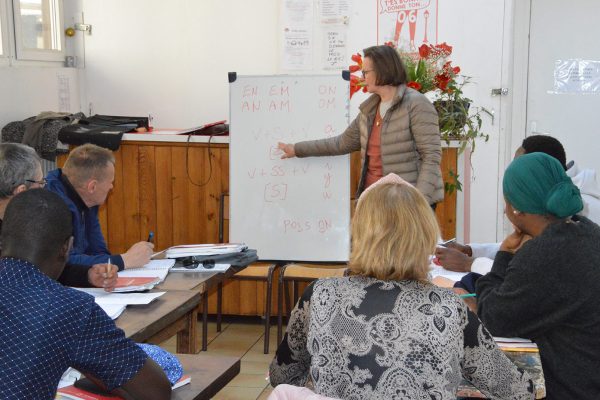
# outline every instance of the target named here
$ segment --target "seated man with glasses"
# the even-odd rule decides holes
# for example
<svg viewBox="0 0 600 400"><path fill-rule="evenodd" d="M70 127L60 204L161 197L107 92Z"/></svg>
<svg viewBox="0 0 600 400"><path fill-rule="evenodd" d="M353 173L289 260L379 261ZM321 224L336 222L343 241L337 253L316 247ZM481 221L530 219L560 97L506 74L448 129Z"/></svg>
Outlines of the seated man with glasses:
<svg viewBox="0 0 600 400"><path fill-rule="evenodd" d="M1 143L0 148L0 230L1 232L5 210L10 200L17 194L29 189L40 188L46 186L46 180L43 176L39 157L32 148L22 144L10 143ZM117 269L114 265L108 275L106 271L106 265L83 266L67 264L57 281L67 286L86 287L90 286L103 287L108 290L115 286L117 275ZM2 247L0 242L0 253Z"/></svg>

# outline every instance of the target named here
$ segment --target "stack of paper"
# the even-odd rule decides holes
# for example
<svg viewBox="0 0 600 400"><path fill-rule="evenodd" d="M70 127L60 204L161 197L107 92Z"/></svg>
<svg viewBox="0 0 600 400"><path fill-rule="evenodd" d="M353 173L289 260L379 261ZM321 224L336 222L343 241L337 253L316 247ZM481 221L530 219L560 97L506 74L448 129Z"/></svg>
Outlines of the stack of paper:
<svg viewBox="0 0 600 400"><path fill-rule="evenodd" d="M63 374L59 382L58 387L59 389L66 386L73 385L76 381L80 379L82 374L80 372L73 368L69 367Z"/></svg>
<svg viewBox="0 0 600 400"><path fill-rule="evenodd" d="M494 337L494 339L499 348L505 351L539 352L537 345L528 339L518 338Z"/></svg>
<svg viewBox="0 0 600 400"><path fill-rule="evenodd" d="M163 259L159 260L152 260L147 264L144 267L128 269L121 271L118 274L119 278L145 278L150 277L159 278L161 283L165 279L169 271L173 266L175 264L175 260L169 259Z"/></svg>
<svg viewBox="0 0 600 400"><path fill-rule="evenodd" d="M240 252L248 248L244 243L224 243L222 244L204 244L186 245L174 246L166 250L166 258L177 258L193 256L207 255L231 254Z"/></svg>
<svg viewBox="0 0 600 400"><path fill-rule="evenodd" d="M141 305L148 304L155 299L163 295L166 292L140 293L121 293L107 292L100 288L73 288L94 296L96 304L97 304L113 319L117 319L125 309L127 305Z"/></svg>
<svg viewBox="0 0 600 400"><path fill-rule="evenodd" d="M138 293L117 293L107 292L100 288L74 288L94 296L96 304L102 305L143 305L148 304L155 299L163 295L166 292Z"/></svg>
<svg viewBox="0 0 600 400"><path fill-rule="evenodd" d="M161 282L161 279L158 277L126 277L118 276L116 284L113 290L114 293L129 292L136 292L149 290Z"/></svg>
<svg viewBox="0 0 600 400"><path fill-rule="evenodd" d="M106 304L102 305L99 305L107 314L110 318L114 320L118 318L124 311L126 307L126 305L118 304L115 305L111 304Z"/></svg>

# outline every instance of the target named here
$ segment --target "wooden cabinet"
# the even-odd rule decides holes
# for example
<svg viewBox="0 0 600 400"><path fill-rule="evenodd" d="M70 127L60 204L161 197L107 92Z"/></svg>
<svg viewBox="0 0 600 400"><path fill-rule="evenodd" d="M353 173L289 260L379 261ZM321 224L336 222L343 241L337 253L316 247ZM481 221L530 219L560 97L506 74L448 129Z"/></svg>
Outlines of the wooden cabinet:
<svg viewBox="0 0 600 400"><path fill-rule="evenodd" d="M114 253L124 253L132 244L147 239L149 231L155 232L155 250L161 250L176 244L219 242L219 205L221 194L229 192L229 149L227 144L141 141L123 141L119 150L114 153L116 159L114 188L110 194L106 203L100 210L101 225L110 250ZM264 285L260 282L234 281L225 284L223 306L224 314L261 315L264 304ZM456 221L456 193L437 205L436 213L444 239L455 237ZM450 169L456 171L457 153L456 148L443 148L442 171L446 178ZM360 155L356 153L351 156L351 194L356 192L360 170ZM56 161L59 166L63 165L66 157L62 156ZM211 309L214 313L216 301L210 298ZM225 229L225 242L229 238Z"/></svg>

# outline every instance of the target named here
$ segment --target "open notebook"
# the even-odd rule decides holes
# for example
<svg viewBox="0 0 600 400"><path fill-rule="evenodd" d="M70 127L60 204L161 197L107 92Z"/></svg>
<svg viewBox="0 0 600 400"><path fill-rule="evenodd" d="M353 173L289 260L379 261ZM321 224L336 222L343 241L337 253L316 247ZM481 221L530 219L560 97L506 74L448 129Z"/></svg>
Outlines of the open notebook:
<svg viewBox="0 0 600 400"><path fill-rule="evenodd" d="M143 278L150 277L159 278L161 283L165 279L169 271L175 264L175 260L169 259L162 259L160 260L152 260L144 266L139 268L134 268L123 270L118 273L119 278Z"/></svg>

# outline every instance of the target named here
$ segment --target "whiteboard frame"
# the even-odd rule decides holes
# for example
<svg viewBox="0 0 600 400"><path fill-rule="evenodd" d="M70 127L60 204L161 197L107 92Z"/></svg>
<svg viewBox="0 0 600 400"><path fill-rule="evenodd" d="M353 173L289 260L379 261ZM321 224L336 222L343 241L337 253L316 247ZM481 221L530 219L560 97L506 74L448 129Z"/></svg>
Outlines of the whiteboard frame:
<svg viewBox="0 0 600 400"><path fill-rule="evenodd" d="M240 227L243 214L237 203L243 194L236 193L241 187L236 180L239 169L237 154L241 149L237 135L242 131L249 128L238 126L238 117L233 110L234 90L242 90L237 87L241 82L250 79L265 80L281 78L286 81L297 79L339 79L334 85L344 84L343 102L343 111L336 115L335 120L339 126L334 136L341 134L349 124L349 89L348 74L346 70L341 74L309 74L241 75L234 73L229 73L230 89L230 193L229 210L230 220L229 227L230 241L235 242L241 241L247 243L250 247L257 248L260 260L308 262L348 262L350 247L350 155L323 157L296 158L282 161L287 166L295 162L306 162L326 164L334 164L335 171L343 175L342 189L335 193L341 195L340 203L330 206L337 218L342 218L343 230L340 225L331 230L336 232L321 243L314 243L310 250L306 249L300 251L294 248L287 251L272 248L264 245L260 246L253 246L253 234L259 229L261 224L244 228ZM291 243L303 242L302 247L307 238L299 239L290 236ZM310 237L313 242L318 241L316 233ZM317 136L308 138L308 140L321 138ZM257 210L261 215L265 210ZM278 238L276 234L268 237ZM296 142L297 140L292 141L280 140L286 142ZM316 221L310 225L317 226ZM322 226L320 219L317 225Z"/></svg>

